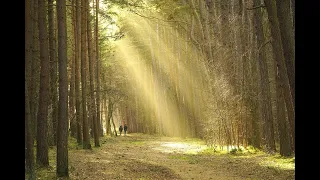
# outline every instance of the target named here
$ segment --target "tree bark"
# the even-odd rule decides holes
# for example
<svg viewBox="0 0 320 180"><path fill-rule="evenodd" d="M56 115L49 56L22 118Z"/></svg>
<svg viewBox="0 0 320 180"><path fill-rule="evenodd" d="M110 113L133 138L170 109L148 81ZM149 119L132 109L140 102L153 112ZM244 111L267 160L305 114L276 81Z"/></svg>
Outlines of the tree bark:
<svg viewBox="0 0 320 180"><path fill-rule="evenodd" d="M75 0L72 0L72 28L73 40L74 44L72 48L72 58L71 68L71 75L70 82L69 101L69 117L71 118L70 120L70 133L72 137L76 138L77 128L76 118L73 117L75 113L75 72L76 74L75 67L75 61L76 57L75 45L77 36L76 35L76 12L74 4L75 4Z"/></svg>
<svg viewBox="0 0 320 180"><path fill-rule="evenodd" d="M194 3L194 0L190 0L190 4L193 10L193 12L192 12L198 23L198 26L200 35L200 39L199 39L201 43L199 44L201 53L204 55L208 55L205 52L204 42L203 44L204 40L205 42L204 37L205 35L204 34L203 27L200 17L199 13L198 13ZM193 27L193 22L192 20L192 25L191 36L194 40L195 38L193 36L194 32ZM206 59L207 59L207 57L203 57Z"/></svg>
<svg viewBox="0 0 320 180"><path fill-rule="evenodd" d="M48 122L48 118L47 120L48 115L49 95L49 75L50 65L48 49L48 35L46 25L47 25L46 20L46 5L44 0L38 0L38 13L39 11L38 18L39 38L40 46L40 60L41 64L40 77L39 105L38 109L37 128L37 163L40 167L44 167L49 165L48 152L48 144L47 140L48 134L47 135L48 126L47 128Z"/></svg>
<svg viewBox="0 0 320 180"><path fill-rule="evenodd" d="M96 85L96 95L97 107L96 105L97 111L97 121L99 129L101 129L99 132L101 137L102 135L103 137L103 129L101 117L100 106L100 96L101 98L100 91L100 66L99 41L99 25L98 20L99 4L99 0L96 0L96 14L95 31L95 37L96 55Z"/></svg>
<svg viewBox="0 0 320 180"><path fill-rule="evenodd" d="M111 117L112 123L114 127L114 130L115 136L119 136L117 134L117 128L114 122L113 116L112 116ZM112 114L112 113L111 111L111 116Z"/></svg>
<svg viewBox="0 0 320 180"><path fill-rule="evenodd" d="M58 48L59 70L59 108L57 136L57 166L56 171L58 177L69 177L68 166L68 86L67 63L67 36L66 13L66 0L57 0L57 9L58 31Z"/></svg>
<svg viewBox="0 0 320 180"><path fill-rule="evenodd" d="M260 120L260 112L261 112L259 104L259 78L258 63L257 58L258 60L258 54L256 50L257 49L256 29L254 28L255 24L254 17L254 12L248 12L249 27L249 31L251 47L249 61L251 65L251 71L252 77L250 79L250 87L251 91L249 96L250 104L252 109L252 113L251 121L247 122L252 124L249 125L250 128L250 133L249 130L246 130L246 135L247 139L251 139L252 144L249 144L257 148L261 148L261 140L259 124L258 124ZM251 0L247 3L253 4L253 0ZM249 140L246 141L249 142Z"/></svg>
<svg viewBox="0 0 320 180"><path fill-rule="evenodd" d="M283 48L282 43L280 28L278 19L277 10L276 4L274 0L265 0L266 8L267 8L268 16L271 28L272 41L271 41L275 58L275 62L279 76L279 82L281 82L281 84L279 87L284 94L284 98L288 114L289 120L295 118L295 115L293 101L290 89L290 85L288 77ZM294 130L294 123L289 121L290 125Z"/></svg>
<svg viewBox="0 0 320 180"><path fill-rule="evenodd" d="M286 65L289 82L290 87L290 91L292 98L293 105L295 108L295 46L293 26L292 20L292 16L290 12L290 0L276 0L277 6L277 12L281 37L285 60L285 65ZM292 110L293 109L288 108L288 119L290 126L290 130L293 148L294 150L295 146L295 123L294 116Z"/></svg>
<svg viewBox="0 0 320 180"><path fill-rule="evenodd" d="M110 121L112 113L110 116L110 99L108 100L108 104L107 106L107 101L105 98L105 112L106 110L105 114L106 118L105 117L106 121L106 134L107 136L110 132L110 136L111 134L112 136L111 127Z"/></svg>
<svg viewBox="0 0 320 180"><path fill-rule="evenodd" d="M230 0L220 0L220 4L221 26L221 38L223 45L223 47L227 49L231 47L230 38L230 25L229 21L230 7Z"/></svg>
<svg viewBox="0 0 320 180"><path fill-rule="evenodd" d="M39 91L39 77L40 79L39 73L40 67L39 48L39 44L38 13L38 0L32 0L32 4L31 9L32 7L31 15L32 13L33 27L33 34L32 55L31 67L30 90L30 104L31 122L31 126L33 137L33 142L36 138L37 126L37 112L39 97L38 95Z"/></svg>
<svg viewBox="0 0 320 180"><path fill-rule="evenodd" d="M280 77L280 75L277 67L274 68L276 68L276 90L277 114L277 118L278 128L280 143L280 154L283 156L289 156L291 155L290 142L289 136L286 123L285 110L285 104L283 94L283 88L280 86L283 86Z"/></svg>
<svg viewBox="0 0 320 180"><path fill-rule="evenodd" d="M86 54L86 33L87 35L86 16L87 12L86 11L86 4L87 0L81 0L81 26L81 75L82 95L82 106L83 134L83 148L86 149L91 149L91 147L89 135L89 127L87 113L87 104L86 95L87 97L86 88L86 83L87 85L86 78Z"/></svg>
<svg viewBox="0 0 320 180"><path fill-rule="evenodd" d="M57 91L57 71L58 65L56 55L56 44L55 23L53 5L54 0L48 0L48 13L49 33L49 53L51 73L50 80L51 94L52 114L52 125L53 129L52 130L53 136L53 140L48 142L54 143L50 145L56 145L57 137L56 131L57 127L58 111L57 112L58 107L57 96L58 98Z"/></svg>
<svg viewBox="0 0 320 180"><path fill-rule="evenodd" d="M78 144L82 144L83 140L82 139L82 133L81 124L82 126L81 108L80 103L81 103L80 84L80 69L81 69L80 65L81 45L80 47L81 41L81 13L80 0L76 0L76 34L75 51L76 55L75 64L75 72L76 70L75 79L75 86L76 106L76 111L77 131L77 142Z"/></svg>
<svg viewBox="0 0 320 180"><path fill-rule="evenodd" d="M203 27L202 30L203 28L204 34L203 32L204 38L204 42L202 42L206 45L204 45L205 51L207 55L208 59L207 58L207 63L213 63L212 47L211 43L211 39L209 29L208 11L204 2L205 1L200 0L199 2L200 10L200 15Z"/></svg>
<svg viewBox="0 0 320 180"><path fill-rule="evenodd" d="M261 110L263 121L263 125L264 137L266 141L267 150L275 152L276 150L274 136L273 117L272 113L272 109L270 89L269 78L267 66L267 61L265 51L263 50L265 41L266 41L263 29L263 26L261 18L262 16L262 12L260 8L254 11L254 15L256 34L257 38L258 54L259 52L258 61L259 62L258 66L260 74L260 85L261 93L260 91L261 105ZM254 7L258 5L260 5L260 0L254 0Z"/></svg>
<svg viewBox="0 0 320 180"><path fill-rule="evenodd" d="M25 3L25 154L26 166L26 170L29 174L29 179L35 180L36 179L35 174L35 169L33 143L31 120L30 103L30 96L29 92L30 88L29 84L31 76L31 72L32 50L32 46L33 40L32 35L33 25L31 10L32 4L31 0L26 0Z"/></svg>
<svg viewBox="0 0 320 180"><path fill-rule="evenodd" d="M88 10L87 11L87 24L88 32L87 30L88 44L88 54L89 66L89 70L90 76L89 74L90 86L90 97L91 95L90 102L90 114L93 125L93 130L95 147L99 147L100 146L99 139L99 135L96 116L96 108L94 92L94 71L93 73L94 60L92 56L93 56L92 43L91 38L92 40L91 23L90 25L91 20L90 15L90 7L89 2L88 0L86 5Z"/></svg>
<svg viewBox="0 0 320 180"><path fill-rule="evenodd" d="M295 35L295 0L291 0L291 6L292 20L292 24L293 24L292 28L294 32Z"/></svg>

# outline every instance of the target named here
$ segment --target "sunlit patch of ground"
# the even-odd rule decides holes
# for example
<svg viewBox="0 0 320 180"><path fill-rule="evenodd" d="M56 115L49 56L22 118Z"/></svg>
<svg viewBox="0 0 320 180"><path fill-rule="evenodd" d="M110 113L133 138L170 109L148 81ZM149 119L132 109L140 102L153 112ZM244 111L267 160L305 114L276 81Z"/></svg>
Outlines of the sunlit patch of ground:
<svg viewBox="0 0 320 180"><path fill-rule="evenodd" d="M152 149L158 150L162 152L169 153L179 153L192 154L196 154L208 148L206 145L195 144L191 143L179 142L162 142L164 143L160 143L160 147L156 147Z"/></svg>
<svg viewBox="0 0 320 180"><path fill-rule="evenodd" d="M278 153L274 155L269 155L260 150L256 149L252 147L246 147L248 148L241 147L240 146L241 150L234 151L234 153L228 152L225 146L222 151L219 147L214 150L213 148L207 148L200 152L201 154L210 155L215 155L219 156L223 155L224 156L226 155L234 159L251 159L256 158L257 164L258 164L263 167L270 168L278 170L278 169L285 170L290 170L294 171L295 169L295 157L281 157ZM233 148L228 147L231 149Z"/></svg>
<svg viewBox="0 0 320 180"><path fill-rule="evenodd" d="M288 158L282 157L279 155L275 155L273 156L269 156L264 159L264 160L259 163L262 166L271 167L279 169L288 170L294 170L295 168L295 157L290 157Z"/></svg>

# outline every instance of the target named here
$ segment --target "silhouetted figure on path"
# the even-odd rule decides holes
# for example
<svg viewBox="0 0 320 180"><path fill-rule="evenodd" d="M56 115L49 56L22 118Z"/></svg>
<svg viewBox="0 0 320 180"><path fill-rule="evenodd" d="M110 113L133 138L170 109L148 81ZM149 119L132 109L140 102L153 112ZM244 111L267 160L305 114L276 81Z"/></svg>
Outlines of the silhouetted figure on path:
<svg viewBox="0 0 320 180"><path fill-rule="evenodd" d="M126 136L127 129L127 125L125 123L124 128L124 135Z"/></svg>
<svg viewBox="0 0 320 180"><path fill-rule="evenodd" d="M120 136L121 136L123 128L121 124L119 128Z"/></svg>

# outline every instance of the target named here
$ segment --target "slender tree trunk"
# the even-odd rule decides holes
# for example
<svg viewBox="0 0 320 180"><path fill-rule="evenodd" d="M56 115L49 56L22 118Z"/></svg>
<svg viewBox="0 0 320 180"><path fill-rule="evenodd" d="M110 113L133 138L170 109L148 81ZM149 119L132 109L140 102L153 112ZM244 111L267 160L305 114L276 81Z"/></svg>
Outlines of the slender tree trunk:
<svg viewBox="0 0 320 180"><path fill-rule="evenodd" d="M220 4L221 26L221 39L224 47L228 49L229 48L231 47L230 38L230 25L229 21L230 7L230 0L220 0Z"/></svg>
<svg viewBox="0 0 320 180"><path fill-rule="evenodd" d="M87 0L81 0L81 16L81 65L81 75L82 95L82 101L83 129L83 148L86 149L91 149L90 139L89 132L89 127L87 113L87 102L86 97L87 99L86 86L87 82L86 81L86 54L86 36L87 30L86 23L86 4Z"/></svg>
<svg viewBox="0 0 320 180"><path fill-rule="evenodd" d="M117 134L117 128L114 122L113 116L112 115L112 111L111 114L111 118L113 126L114 126L114 130L115 136L119 136Z"/></svg>
<svg viewBox="0 0 320 180"><path fill-rule="evenodd" d="M32 0L32 4L31 8L32 8L31 14L32 12L33 30L32 29L33 33L32 55L31 68L30 91L30 101L31 121L31 125L33 141L36 139L37 125L37 111L39 98L38 93L39 95L39 77L40 79L39 73L40 67L39 48L39 44L38 13L38 0Z"/></svg>
<svg viewBox="0 0 320 180"><path fill-rule="evenodd" d="M199 1L200 11L200 15L203 27L204 43L205 52L206 52L208 59L208 63L212 63L213 61L212 49L210 33L209 28L209 16L208 9L207 9L204 1L202 0Z"/></svg>
<svg viewBox="0 0 320 180"><path fill-rule="evenodd" d="M246 130L246 139L250 138L253 146L257 148L261 148L261 141L259 124L258 124L260 119L259 98L259 77L258 64L257 60L258 58L258 54L256 50L257 49L256 28L255 30L254 12L248 12L249 27L250 41L251 42L250 59L251 66L252 78L250 78L251 90L251 95L250 102L252 109L252 114L251 121L247 123L251 125L248 126L251 127L250 132ZM253 0L251 0L247 3L253 4ZM249 142L248 139L247 142Z"/></svg>
<svg viewBox="0 0 320 180"><path fill-rule="evenodd" d="M282 43L287 70L290 86L292 98L293 100L293 104L295 104L295 56L295 49L294 32L292 28L293 26L292 21L292 17L290 13L290 0L276 0L277 6L277 13L279 22L279 26L281 35Z"/></svg>
<svg viewBox="0 0 320 180"><path fill-rule="evenodd" d="M50 71L48 47L48 37L46 25L47 25L46 18L46 4L45 6L46 1L42 0L38 0L38 13L39 11L38 18L39 37L40 45L40 60L41 64L40 77L40 84L39 105L38 109L37 128L37 163L40 167L49 166L48 151L48 144L47 140L48 134L48 118L47 120L48 115L49 95L49 81Z"/></svg>
<svg viewBox="0 0 320 180"><path fill-rule="evenodd" d="M87 61L87 65L86 69L88 69L87 73L88 91L87 95L88 101L88 106L87 104L88 110L88 121L90 132L89 130L90 137L94 138L95 142L95 133L96 129L95 125L96 121L96 115L94 91L94 84L93 79L94 73L92 69L93 67L94 60L93 56L92 39L91 26L90 21L91 23L89 0L87 0L85 5L86 9L86 18L87 16L86 23L87 29L86 36L87 42L86 40L87 50L87 56L88 60Z"/></svg>
<svg viewBox="0 0 320 180"><path fill-rule="evenodd" d="M94 74L93 70L94 66L94 62L92 48L92 40L91 42L92 36L91 28L90 7L89 2L88 0L86 5L88 10L87 11L87 25L88 29L87 33L88 39L88 44L89 64L89 68L90 76L89 74L90 82L90 93L91 97L90 102L90 110L93 126L94 139L95 147L99 147L100 146L99 139L99 132L97 124L96 113L96 108L94 92Z"/></svg>
<svg viewBox="0 0 320 180"><path fill-rule="evenodd" d="M107 105L107 100L105 98L105 109L106 113L105 111L106 121L106 133L108 136L109 132L111 136L112 135L111 131L110 118L111 120L110 109L110 103ZM108 101L109 103L110 101L110 100Z"/></svg>
<svg viewBox="0 0 320 180"><path fill-rule="evenodd" d="M282 43L281 35L280 31L278 18L277 13L277 9L276 4L274 0L265 0L265 2L267 10L271 28L271 33L273 40L271 41L275 58L275 62L277 69L278 74L279 72L279 81L282 84L278 87L282 89L278 91L284 93L284 98L286 105L287 110L289 119L294 119L294 108L293 101L290 89L290 85L287 73L287 71ZM294 128L294 124L290 121L292 127Z"/></svg>
<svg viewBox="0 0 320 180"><path fill-rule="evenodd" d="M292 20L292 16L290 13L290 0L276 0L277 6L277 13L279 22L279 26L281 35L282 43L287 71L290 86L290 90L292 98L293 105L293 109L289 108L288 109L288 119L290 126L290 130L293 148L294 150L295 146L295 125L294 112L290 111L294 111L295 103L295 46L293 26Z"/></svg>
<svg viewBox="0 0 320 180"><path fill-rule="evenodd" d="M97 104L96 109L97 107L97 117L98 127L101 127L100 134L100 136L103 136L102 123L100 117L101 117L100 106L100 68L99 45L99 25L98 20L99 4L99 0L96 0L96 14L95 31L95 37L96 55L96 84L97 82L96 89L96 96Z"/></svg>
<svg viewBox="0 0 320 180"><path fill-rule="evenodd" d="M292 26L293 24L292 28L294 32L294 37L295 35L295 0L291 0L291 6L292 20Z"/></svg>
<svg viewBox="0 0 320 180"><path fill-rule="evenodd" d="M33 40L32 36L33 24L31 11L32 5L32 0L26 0L25 3L25 154L26 166L26 170L29 174L29 179L34 180L36 179L35 174L34 152L33 147L33 141L31 125L30 99L29 94L30 87L29 85L31 73L32 50L32 46Z"/></svg>
<svg viewBox="0 0 320 180"><path fill-rule="evenodd" d="M58 48L59 70L59 110L57 136L57 167L56 171L58 177L69 177L68 166L68 86L67 63L67 36L66 13L66 0L57 0L57 9L58 31Z"/></svg>
<svg viewBox="0 0 320 180"><path fill-rule="evenodd" d="M214 38L211 39L214 40L217 42L220 42L221 40L220 38L219 40L220 28L220 24L218 23L219 9L217 6L217 4L220 2L217 0L215 1L211 1L207 2L209 17L208 16L210 26L208 27L211 27L212 35L213 33ZM213 49L211 50L217 51L217 49ZM212 45L214 45L213 42Z"/></svg>
<svg viewBox="0 0 320 180"><path fill-rule="evenodd" d="M76 106L76 111L77 131L77 142L78 144L82 144L82 133L81 124L82 126L81 108L80 103L81 103L80 84L80 69L81 69L80 65L81 45L80 47L81 41L81 13L80 0L76 0L76 34L75 51L76 55L75 64L75 72L76 70L75 77L75 86Z"/></svg>
<svg viewBox="0 0 320 180"><path fill-rule="evenodd" d="M74 4L75 4L75 0L72 0L72 19L73 35L74 45L72 49L72 54L71 73L70 84L69 103L69 117L71 118L70 121L70 133L72 137L76 138L77 129L76 118L74 118L75 114L75 91L75 76L76 70L75 72L76 66L75 68L76 53L76 49L75 51L76 46L75 44L77 40L76 31L76 12Z"/></svg>
<svg viewBox="0 0 320 180"><path fill-rule="evenodd" d="M58 110L57 112L58 107L57 96L58 98L57 91L57 71L58 65L56 55L56 37L54 23L55 25L53 5L54 0L48 0L48 13L49 33L49 49L50 59L51 77L50 81L51 89L51 94L52 114L52 123L53 131L52 129L53 136L53 140L51 145L56 145L57 138L57 134L56 133L57 128Z"/></svg>
<svg viewBox="0 0 320 180"><path fill-rule="evenodd" d="M254 11L255 26L257 38L258 54L259 52L258 60L259 64L258 66L260 74L260 86L261 92L260 92L262 117L263 121L264 138L265 138L268 151L272 151L275 152L276 150L274 137L273 118L272 111L271 96L270 91L269 78L267 66L267 60L266 55L264 49L266 39L264 34L262 20L261 21L262 12L260 8ZM260 0L254 0L254 6L256 6L260 5Z"/></svg>
<svg viewBox="0 0 320 180"><path fill-rule="evenodd" d="M200 46L200 50L202 55L207 55L205 52L204 54L205 50L204 44L205 40L203 26L201 21L200 16L195 6L194 1L195 0L191 0L190 3L193 10L193 14L196 19L198 23L198 25L200 36L200 40L201 44L199 44ZM193 23L192 21L192 26L191 37L193 37ZM207 59L207 57L204 58Z"/></svg>
<svg viewBox="0 0 320 180"><path fill-rule="evenodd" d="M283 88L280 86L284 86L283 85L281 81L279 72L277 66L276 75L276 90L277 114L277 118L280 143L280 154L283 156L291 156L290 141L286 123L285 110L285 104L283 94Z"/></svg>
<svg viewBox="0 0 320 180"><path fill-rule="evenodd" d="M250 78L248 74L248 68L249 60L247 50L248 52L248 46L249 40L246 38L249 33L248 30L248 23L247 10L243 8L247 7L247 5L245 1L239 0L239 6L240 6L238 15L240 19L241 24L240 27L240 37L241 43L240 48L241 48L240 52L240 56L242 69L242 81L241 94L243 101L241 104L241 108L249 98L247 94L248 92L248 79ZM244 112L244 117L242 111L241 113L241 123L240 121L241 127L245 121L246 123L248 118ZM246 106L243 107L246 108Z"/></svg>

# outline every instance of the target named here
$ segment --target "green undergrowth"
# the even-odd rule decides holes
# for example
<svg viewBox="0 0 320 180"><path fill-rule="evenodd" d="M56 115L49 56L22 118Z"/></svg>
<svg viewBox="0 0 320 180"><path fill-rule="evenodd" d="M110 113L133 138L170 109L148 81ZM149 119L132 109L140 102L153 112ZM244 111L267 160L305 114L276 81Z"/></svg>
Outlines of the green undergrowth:
<svg viewBox="0 0 320 180"><path fill-rule="evenodd" d="M204 150L199 153L199 154L206 155L219 156L223 156L237 159L241 158L242 159L252 159L256 158L257 161L259 165L264 167L283 170L294 170L295 168L295 156L285 157L281 156L279 153L269 154L263 151L258 149L251 146L249 146L245 148L236 149L238 148L230 148L228 152L226 147L223 148L223 151L220 147L218 148L213 148L211 147Z"/></svg>
<svg viewBox="0 0 320 180"><path fill-rule="evenodd" d="M211 147L209 145L209 147L200 152L200 154L213 155L225 155L227 154L235 156L245 156L260 155L264 154L264 152L258 149L251 146L245 147L247 148L242 147L238 148L233 147L229 147L229 150L225 145L222 149L221 146Z"/></svg>
<svg viewBox="0 0 320 180"><path fill-rule="evenodd" d="M78 149L82 149L82 145L77 143L77 139L72 137L69 137L68 142L68 148L69 150Z"/></svg>
<svg viewBox="0 0 320 180"><path fill-rule="evenodd" d="M271 155L267 156L259 163L261 166L270 167L277 169L288 170L294 170L295 168L295 156L288 157L284 157L279 154L274 154L276 155Z"/></svg>
<svg viewBox="0 0 320 180"><path fill-rule="evenodd" d="M94 151L98 151L102 148L103 144L107 144L110 143L115 144L113 143L118 143L117 139L114 137L100 137L99 141L99 145L101 146L95 147L95 143L94 138L90 138L91 149L90 150ZM78 144L76 138L70 137L69 136L68 149L72 151L73 150L78 150L83 149L83 145L82 144Z"/></svg>
<svg viewBox="0 0 320 180"><path fill-rule="evenodd" d="M35 168L36 179L46 179L50 180L57 179L56 174L56 146L51 146L48 148L48 152L49 166L47 167L39 167L37 164ZM34 156L36 159L36 146L34 149ZM25 174L26 180L28 176L29 178L29 176L26 172Z"/></svg>
<svg viewBox="0 0 320 180"><path fill-rule="evenodd" d="M54 180L58 179L61 180L65 180L70 178L57 178L56 173L56 146L49 146L48 150L49 166L40 168L40 167L36 165L36 179ZM78 144L76 138L70 137L69 135L68 144L68 151L79 150L83 149L83 148L82 144ZM100 137L100 147L94 147L94 141L92 137L90 142L92 149L90 150L95 151L99 151L104 141L112 141L111 138ZM34 146L34 155L36 159L36 146ZM29 176L26 172L25 174L26 180L28 176L29 178ZM72 167L69 167L69 172L73 171L72 170Z"/></svg>

